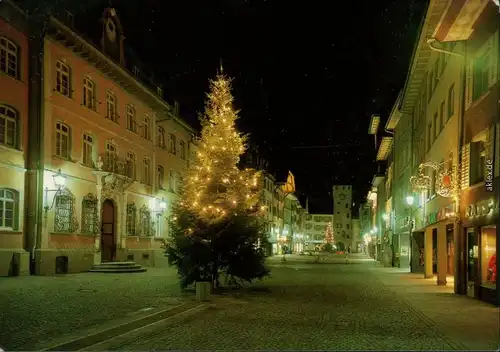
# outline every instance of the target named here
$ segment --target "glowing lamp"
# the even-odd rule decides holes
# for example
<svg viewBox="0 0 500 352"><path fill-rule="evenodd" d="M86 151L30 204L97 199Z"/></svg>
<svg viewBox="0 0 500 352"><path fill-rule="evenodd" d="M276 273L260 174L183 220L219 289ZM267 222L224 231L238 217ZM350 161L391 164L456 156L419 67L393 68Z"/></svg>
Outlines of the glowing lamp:
<svg viewBox="0 0 500 352"><path fill-rule="evenodd" d="M389 218L388 214L384 213L383 215L383 219L387 221Z"/></svg>
<svg viewBox="0 0 500 352"><path fill-rule="evenodd" d="M449 187L451 183L451 177L448 175L444 175L442 181L443 186L445 187Z"/></svg>
<svg viewBox="0 0 500 352"><path fill-rule="evenodd" d="M407 206L408 205L410 206L414 204L414 197L412 196L407 196L406 199Z"/></svg>
<svg viewBox="0 0 500 352"><path fill-rule="evenodd" d="M167 204L165 200L163 198L159 203L159 205L160 209L165 210L167 208Z"/></svg>
<svg viewBox="0 0 500 352"><path fill-rule="evenodd" d="M53 175L54 185L59 189L65 186L66 181L66 177L62 174L60 168L57 173Z"/></svg>

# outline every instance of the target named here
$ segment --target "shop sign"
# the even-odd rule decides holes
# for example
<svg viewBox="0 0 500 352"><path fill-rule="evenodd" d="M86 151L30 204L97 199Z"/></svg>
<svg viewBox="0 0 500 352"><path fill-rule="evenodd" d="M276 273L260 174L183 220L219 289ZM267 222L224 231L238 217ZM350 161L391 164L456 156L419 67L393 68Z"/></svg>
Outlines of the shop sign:
<svg viewBox="0 0 500 352"><path fill-rule="evenodd" d="M426 217L426 225L432 224L448 218L447 215L453 212L453 204L452 204L445 206L434 212L428 213Z"/></svg>
<svg viewBox="0 0 500 352"><path fill-rule="evenodd" d="M467 218L471 218L481 216L485 216L489 214L493 211L494 207L494 203L491 201L487 200L483 200L473 204L468 205L465 211L465 217Z"/></svg>

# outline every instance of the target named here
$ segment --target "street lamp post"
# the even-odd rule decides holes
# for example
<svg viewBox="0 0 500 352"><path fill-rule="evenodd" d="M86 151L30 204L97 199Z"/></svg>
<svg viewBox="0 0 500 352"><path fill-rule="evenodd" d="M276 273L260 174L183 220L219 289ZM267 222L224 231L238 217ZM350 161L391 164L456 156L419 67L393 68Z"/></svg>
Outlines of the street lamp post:
<svg viewBox="0 0 500 352"><path fill-rule="evenodd" d="M409 208L409 222L408 226L409 236L409 251L408 255L409 261L409 268L410 272L413 272L412 267L412 260L413 240L412 236L413 226L412 209L414 202L414 196L410 195L406 197L406 202Z"/></svg>

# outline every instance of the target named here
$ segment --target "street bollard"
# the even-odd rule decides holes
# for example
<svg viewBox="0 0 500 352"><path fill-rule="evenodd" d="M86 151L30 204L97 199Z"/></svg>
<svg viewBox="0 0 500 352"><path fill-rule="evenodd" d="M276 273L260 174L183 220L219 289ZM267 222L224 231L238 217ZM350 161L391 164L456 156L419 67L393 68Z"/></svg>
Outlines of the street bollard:
<svg viewBox="0 0 500 352"><path fill-rule="evenodd" d="M201 302L205 302L210 300L211 288L211 283L207 281L202 281L200 282L196 282L196 301Z"/></svg>

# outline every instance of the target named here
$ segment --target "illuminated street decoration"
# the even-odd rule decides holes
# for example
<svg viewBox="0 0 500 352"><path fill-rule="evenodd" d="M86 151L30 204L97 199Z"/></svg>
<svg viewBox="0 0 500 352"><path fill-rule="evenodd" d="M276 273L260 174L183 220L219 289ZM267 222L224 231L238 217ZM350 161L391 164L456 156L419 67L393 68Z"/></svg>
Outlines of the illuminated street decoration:
<svg viewBox="0 0 500 352"><path fill-rule="evenodd" d="M443 197L453 197L455 188L454 186L454 182L451 170L443 167L443 163L439 164L434 162L427 162L419 165L418 175L410 177L410 183L412 184L412 188L414 192L420 192L430 190L432 181L431 177L425 174L425 168L430 168L434 170L436 174L435 184L436 192L439 195Z"/></svg>

